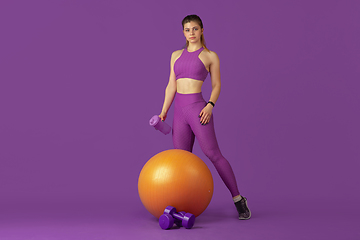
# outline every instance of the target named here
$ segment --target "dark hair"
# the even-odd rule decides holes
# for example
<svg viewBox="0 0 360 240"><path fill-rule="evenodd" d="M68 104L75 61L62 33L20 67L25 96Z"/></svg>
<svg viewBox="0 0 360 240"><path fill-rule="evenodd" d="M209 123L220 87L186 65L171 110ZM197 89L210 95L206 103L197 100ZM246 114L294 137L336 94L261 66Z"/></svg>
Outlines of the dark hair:
<svg viewBox="0 0 360 240"><path fill-rule="evenodd" d="M201 28L202 29L203 29L203 25L202 21L199 16L195 15L188 15L182 20L182 24L183 30L185 24L193 21L194 22L198 23ZM202 34L200 38L202 46L207 50L209 51L206 46L205 40L203 34ZM189 43L187 40L186 43L185 47L188 47Z"/></svg>

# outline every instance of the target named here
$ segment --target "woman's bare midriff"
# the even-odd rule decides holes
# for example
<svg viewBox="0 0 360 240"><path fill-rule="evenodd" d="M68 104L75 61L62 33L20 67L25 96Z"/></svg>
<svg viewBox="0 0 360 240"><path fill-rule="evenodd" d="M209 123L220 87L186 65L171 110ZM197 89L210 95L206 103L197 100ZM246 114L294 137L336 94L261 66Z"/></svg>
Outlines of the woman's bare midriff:
<svg viewBox="0 0 360 240"><path fill-rule="evenodd" d="M197 93L201 92L201 89L203 82L204 81L187 78L181 78L176 80L177 86L177 92L182 94L186 94Z"/></svg>

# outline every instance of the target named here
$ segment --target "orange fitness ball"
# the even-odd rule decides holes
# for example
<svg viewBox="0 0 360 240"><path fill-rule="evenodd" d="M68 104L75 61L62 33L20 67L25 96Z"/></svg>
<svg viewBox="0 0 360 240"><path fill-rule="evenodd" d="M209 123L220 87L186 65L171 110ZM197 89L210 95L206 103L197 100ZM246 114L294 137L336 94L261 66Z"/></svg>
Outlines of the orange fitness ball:
<svg viewBox="0 0 360 240"><path fill-rule="evenodd" d="M153 215L158 218L162 215L167 206L172 206L176 208L178 212L183 211L194 214L197 217L206 209L210 202L213 194L213 179L210 171L205 163L193 153L184 150L176 149L171 149L159 153L154 156L145 164L140 173L138 181L138 190L141 201L147 210Z"/></svg>

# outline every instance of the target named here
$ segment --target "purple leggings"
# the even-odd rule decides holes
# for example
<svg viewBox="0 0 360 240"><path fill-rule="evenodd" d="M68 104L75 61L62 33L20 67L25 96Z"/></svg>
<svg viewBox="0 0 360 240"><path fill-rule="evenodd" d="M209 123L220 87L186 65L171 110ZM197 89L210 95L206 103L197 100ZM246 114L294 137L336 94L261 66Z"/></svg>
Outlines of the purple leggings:
<svg viewBox="0 0 360 240"><path fill-rule="evenodd" d="M201 111L207 104L203 98L201 93L185 94L176 93L174 108L173 130L172 133L174 148L186 150L192 152L194 141L196 137L203 152L211 161L214 165L220 176L231 193L232 197L239 195L238 189L234 173L228 161L222 156L216 138L214 128L213 117L212 115L209 123L205 125L201 125L199 115Z"/></svg>

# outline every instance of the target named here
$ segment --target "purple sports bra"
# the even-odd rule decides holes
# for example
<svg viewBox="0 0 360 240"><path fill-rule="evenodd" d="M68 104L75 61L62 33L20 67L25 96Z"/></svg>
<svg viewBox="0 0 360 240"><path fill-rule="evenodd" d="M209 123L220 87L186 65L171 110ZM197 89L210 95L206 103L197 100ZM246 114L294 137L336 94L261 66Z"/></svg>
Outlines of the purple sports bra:
<svg viewBox="0 0 360 240"><path fill-rule="evenodd" d="M186 47L183 51L180 57L175 61L174 66L174 71L176 78L176 80L182 78L189 78L203 81L207 78L208 72L202 61L200 60L198 56L200 53L204 48L202 46L201 48L193 52L188 52Z"/></svg>

